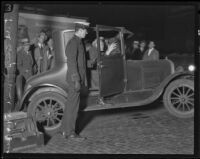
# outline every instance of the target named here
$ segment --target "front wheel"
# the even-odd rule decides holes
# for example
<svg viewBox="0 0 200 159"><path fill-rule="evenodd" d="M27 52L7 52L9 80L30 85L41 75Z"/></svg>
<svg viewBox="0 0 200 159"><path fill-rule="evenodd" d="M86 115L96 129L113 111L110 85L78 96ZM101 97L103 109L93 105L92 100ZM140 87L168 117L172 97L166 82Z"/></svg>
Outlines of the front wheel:
<svg viewBox="0 0 200 159"><path fill-rule="evenodd" d="M165 108L169 111L169 113L177 117L182 118L189 118L194 116L194 81L186 79L177 79L179 80L172 81L168 86L165 91L163 98Z"/></svg>
<svg viewBox="0 0 200 159"><path fill-rule="evenodd" d="M36 122L40 123L40 124L45 132L47 134L51 136L58 132L61 125L62 118L63 118L66 101L66 98L63 96L55 92L43 92L34 96L28 106L28 114L32 116L36 121Z"/></svg>

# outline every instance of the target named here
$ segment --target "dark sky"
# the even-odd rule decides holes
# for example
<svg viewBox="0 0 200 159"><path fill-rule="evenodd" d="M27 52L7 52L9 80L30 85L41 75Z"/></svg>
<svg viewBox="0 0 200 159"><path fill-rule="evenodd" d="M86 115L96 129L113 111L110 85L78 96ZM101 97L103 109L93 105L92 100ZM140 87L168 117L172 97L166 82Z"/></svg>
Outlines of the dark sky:
<svg viewBox="0 0 200 159"><path fill-rule="evenodd" d="M144 5L132 4L97 4L92 4L88 3L80 4L70 4L66 3L62 4L50 4L46 2L46 4L29 4L23 5L24 8L24 6L29 9L29 8L34 7L36 11L37 10L43 10L48 14L52 15L75 16L80 17L84 17L88 18L92 25L99 24L115 26L123 26L128 27L134 30L134 28L143 27L148 27L156 23L156 25L162 24L168 14L176 14L179 12L181 12L185 14L191 12L191 7L180 5L176 6L172 5L148 5L144 3L142 4Z"/></svg>
<svg viewBox="0 0 200 159"><path fill-rule="evenodd" d="M127 4L123 3L119 4L114 3L112 4L99 3L95 2L93 4L89 3L75 4L66 3L62 4L56 3L57 4L52 4L45 2L45 4L31 4L27 3L20 6L20 10L28 10L35 13L40 12L49 15L57 15L81 17L86 17L92 26L99 24L113 26L121 26L125 27L135 33L135 37L142 38L159 40L157 41L161 42L165 39L167 41L171 39L165 36L177 34L175 38L185 39L187 38L192 40L193 32L189 33L184 37L180 37L189 29L194 29L194 6L190 5L182 5L184 4L176 5L166 5L166 3L162 5L152 5L146 3L138 4L132 4L134 3ZM182 45L180 42L180 47Z"/></svg>

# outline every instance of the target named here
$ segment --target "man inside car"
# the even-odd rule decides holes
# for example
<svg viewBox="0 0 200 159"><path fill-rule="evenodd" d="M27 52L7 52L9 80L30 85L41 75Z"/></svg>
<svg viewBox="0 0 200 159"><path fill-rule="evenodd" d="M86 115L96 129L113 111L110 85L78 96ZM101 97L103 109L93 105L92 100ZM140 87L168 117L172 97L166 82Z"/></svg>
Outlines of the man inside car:
<svg viewBox="0 0 200 159"><path fill-rule="evenodd" d="M159 60L159 53L157 49L155 49L155 42L154 41L150 41L148 47L148 48L145 52L143 56L143 60Z"/></svg>

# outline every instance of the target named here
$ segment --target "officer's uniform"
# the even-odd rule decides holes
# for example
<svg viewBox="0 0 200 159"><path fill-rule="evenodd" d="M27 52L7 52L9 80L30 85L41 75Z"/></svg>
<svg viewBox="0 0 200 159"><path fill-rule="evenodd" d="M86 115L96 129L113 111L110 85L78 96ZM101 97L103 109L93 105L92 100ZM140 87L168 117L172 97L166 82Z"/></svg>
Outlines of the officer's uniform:
<svg viewBox="0 0 200 159"><path fill-rule="evenodd" d="M68 99L66 105L62 122L62 125L61 130L65 132L67 136L75 132L75 127L80 100L80 92L75 90L74 85L75 81L79 81L82 85L86 85L87 84L86 77L86 65L85 52L83 44L80 38L75 35L74 36L68 43L66 49L66 51L68 70L66 79L69 86Z"/></svg>
<svg viewBox="0 0 200 159"><path fill-rule="evenodd" d="M33 75L33 61L32 56L30 52L26 53L24 49L21 49L17 54L17 67L19 71L20 75L22 75L25 79L26 80Z"/></svg>

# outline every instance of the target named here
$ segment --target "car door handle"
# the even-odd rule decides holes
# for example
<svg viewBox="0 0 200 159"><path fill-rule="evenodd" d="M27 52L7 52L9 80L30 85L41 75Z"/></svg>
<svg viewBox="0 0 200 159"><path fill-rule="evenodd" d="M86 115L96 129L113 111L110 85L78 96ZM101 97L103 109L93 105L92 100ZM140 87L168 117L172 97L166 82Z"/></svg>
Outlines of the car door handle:
<svg viewBox="0 0 200 159"><path fill-rule="evenodd" d="M99 68L103 68L108 66L102 64L102 62L101 62L97 64Z"/></svg>
<svg viewBox="0 0 200 159"><path fill-rule="evenodd" d="M102 65L101 63L100 68L104 68L108 66L105 65Z"/></svg>

